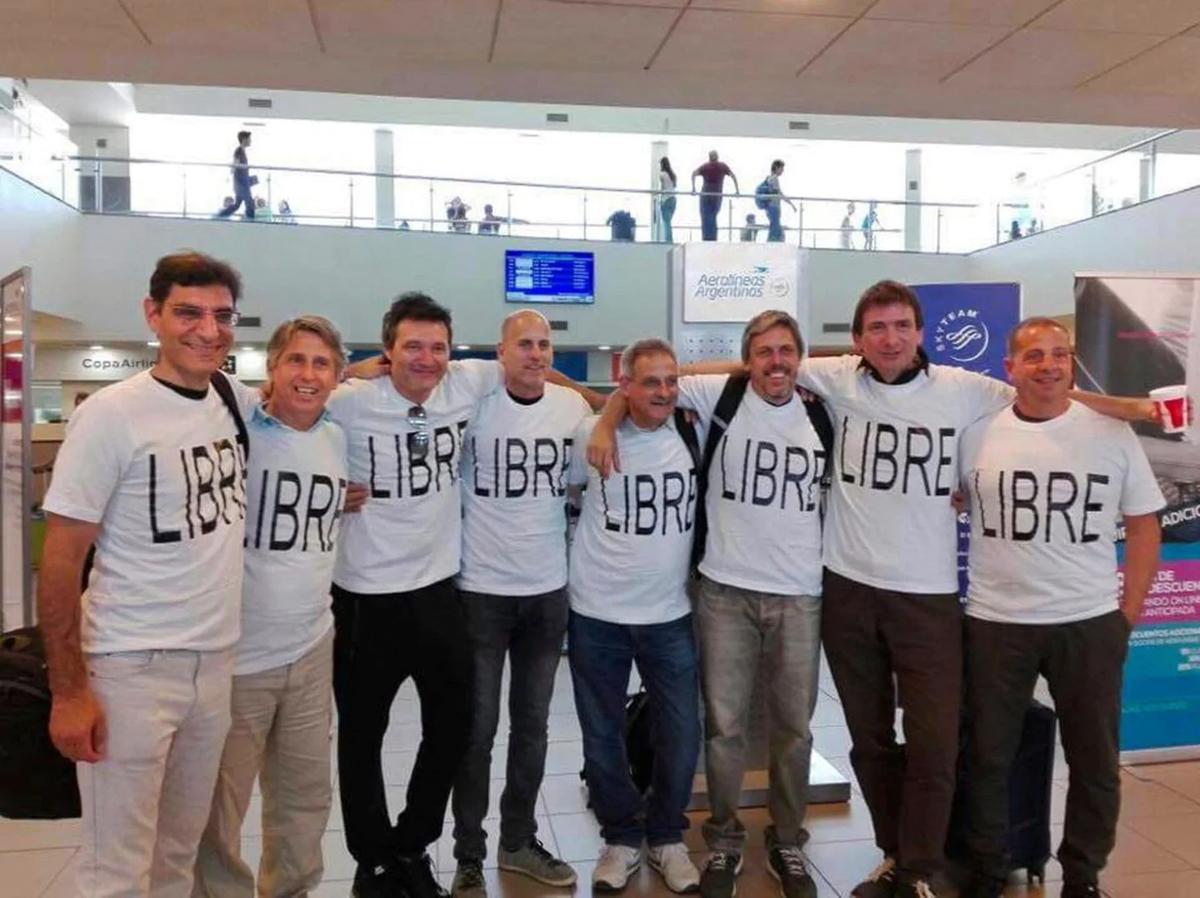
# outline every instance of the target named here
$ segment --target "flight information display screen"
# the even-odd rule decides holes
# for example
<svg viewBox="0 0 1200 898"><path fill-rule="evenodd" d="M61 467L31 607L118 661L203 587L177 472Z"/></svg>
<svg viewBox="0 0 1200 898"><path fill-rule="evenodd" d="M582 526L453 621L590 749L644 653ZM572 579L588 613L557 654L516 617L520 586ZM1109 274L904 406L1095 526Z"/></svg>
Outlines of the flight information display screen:
<svg viewBox="0 0 1200 898"><path fill-rule="evenodd" d="M595 265L594 254L590 252L560 252L507 250L505 262L505 300L516 303L593 303L595 292Z"/></svg>

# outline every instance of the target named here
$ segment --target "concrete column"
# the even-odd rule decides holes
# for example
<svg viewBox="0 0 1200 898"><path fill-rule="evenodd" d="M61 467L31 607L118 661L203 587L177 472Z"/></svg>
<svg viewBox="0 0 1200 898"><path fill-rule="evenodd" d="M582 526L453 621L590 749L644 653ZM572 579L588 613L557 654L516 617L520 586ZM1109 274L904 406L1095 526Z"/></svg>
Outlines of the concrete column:
<svg viewBox="0 0 1200 898"><path fill-rule="evenodd" d="M905 169L905 200L910 203L919 203L921 199L921 150L918 148L906 150ZM904 225L904 249L908 251L921 251L922 206L908 204L905 208Z"/></svg>
<svg viewBox="0 0 1200 898"><path fill-rule="evenodd" d="M375 177L375 223L378 228L393 228L395 224L395 182L391 176L395 172L394 149L394 133L389 129L378 129L374 132L375 144L375 171L380 177Z"/></svg>
<svg viewBox="0 0 1200 898"><path fill-rule="evenodd" d="M1139 202L1144 202L1154 197L1155 193L1156 160L1157 156L1157 143L1151 143L1143 152L1139 160L1139 191L1138 196Z"/></svg>
<svg viewBox="0 0 1200 898"><path fill-rule="evenodd" d="M668 154L668 143L664 141L652 141L650 145L650 187L653 191L659 188L659 175L660 159ZM658 197L650 196L650 213L647 220L651 222L651 240L658 242L661 238L661 224L659 220Z"/></svg>

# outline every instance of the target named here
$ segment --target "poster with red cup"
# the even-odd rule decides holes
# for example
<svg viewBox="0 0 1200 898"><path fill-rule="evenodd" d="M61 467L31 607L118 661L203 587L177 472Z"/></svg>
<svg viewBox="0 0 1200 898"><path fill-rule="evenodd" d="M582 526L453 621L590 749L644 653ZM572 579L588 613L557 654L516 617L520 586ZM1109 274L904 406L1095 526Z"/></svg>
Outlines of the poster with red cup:
<svg viewBox="0 0 1200 898"><path fill-rule="evenodd" d="M1080 388L1114 395L1148 396L1158 404L1163 427L1147 422L1133 425L1168 504L1160 516L1163 538L1160 567L1131 638L1125 669L1121 733L1122 760L1150 761L1200 757L1200 427L1187 420L1188 397L1200 390L1200 275L1080 274L1075 279L1077 384Z"/></svg>

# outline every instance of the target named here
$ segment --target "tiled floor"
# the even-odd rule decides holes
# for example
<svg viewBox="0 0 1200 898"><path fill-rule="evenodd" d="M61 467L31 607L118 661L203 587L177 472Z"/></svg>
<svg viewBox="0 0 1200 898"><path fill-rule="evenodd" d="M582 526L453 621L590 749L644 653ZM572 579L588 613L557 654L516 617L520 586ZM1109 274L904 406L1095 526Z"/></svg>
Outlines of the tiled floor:
<svg viewBox="0 0 1200 898"><path fill-rule="evenodd" d="M1116 848L1101 882L1111 898L1200 898L1200 762L1126 768L1123 772L1123 810ZM581 745L566 664L560 669L549 728L551 743L538 810L539 835L547 846L575 865L581 877L576 893L589 894L590 874L602 842L580 785ZM0 820L0 894L6 898L69 898L74 895L72 859L79 841L79 822L24 822ZM811 808L809 856L821 898L845 898L856 881L878 861L867 810L856 788L848 805L819 806ZM411 686L398 697L385 746L385 768L389 802L394 811L401 801L419 732L418 709ZM849 775L848 736L831 682L827 676L814 720L816 747L837 767ZM778 886L765 872L762 833L766 820L763 809L750 809L744 814L752 845L738 888L741 898L775 898ZM325 840L326 879L314 896L348 896L354 865L342 841L340 812L336 800ZM486 876L491 898L537 898L569 895L570 891L544 887L488 866ZM1006 895L1059 897L1061 872L1051 860L1045 886L1012 885ZM656 875L644 868L626 894L636 898L666 898L670 895ZM256 797L245 826L243 842L246 857L255 864L262 844ZM1056 771L1052 817L1055 839L1060 835L1066 795L1066 769L1060 758ZM454 870L449 826L431 853L447 886ZM492 769L493 809L504 777L504 750L496 751ZM693 825L685 837L698 863L703 855L699 826L701 815L693 815ZM494 859L495 836L493 820L488 849Z"/></svg>

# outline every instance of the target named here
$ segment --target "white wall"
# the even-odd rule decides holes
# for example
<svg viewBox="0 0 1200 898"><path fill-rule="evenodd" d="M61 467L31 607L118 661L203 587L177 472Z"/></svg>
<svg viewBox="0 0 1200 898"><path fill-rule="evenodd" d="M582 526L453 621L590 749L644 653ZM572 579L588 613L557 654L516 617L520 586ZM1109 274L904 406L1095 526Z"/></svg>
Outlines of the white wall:
<svg viewBox="0 0 1200 898"><path fill-rule="evenodd" d="M1073 312L1073 276L1077 271L1188 273L1200 272L1197 229L1200 224L1200 189L1194 189L973 253L966 258L970 280L1014 280L1022 283L1025 315L1055 315Z"/></svg>
<svg viewBox="0 0 1200 898"><path fill-rule="evenodd" d="M239 341L264 342L281 319L303 312L325 313L339 325L347 342L375 344L379 339L381 317L390 299L404 290L423 290L448 305L455 314L455 343L494 344L503 316L518 307L503 301L505 248L546 248L593 251L596 255L596 304L542 307L550 318L568 322L568 330L555 332L559 346L627 343L641 336L666 333L667 265L663 246L522 240L461 235L218 221L192 221L115 216L85 216L82 221L81 270L87 272L89 296L75 304L73 316L87 321L96 340L136 339L145 332L139 304L156 257L188 246L230 261L242 273L246 287L242 313L263 317L263 329L239 332Z"/></svg>
<svg viewBox="0 0 1200 898"><path fill-rule="evenodd" d="M24 266L33 267L33 299L37 310L61 314L61 309L76 306L75 292L79 287L76 262L79 245L80 216L74 209L5 170L0 169L0 277Z"/></svg>

